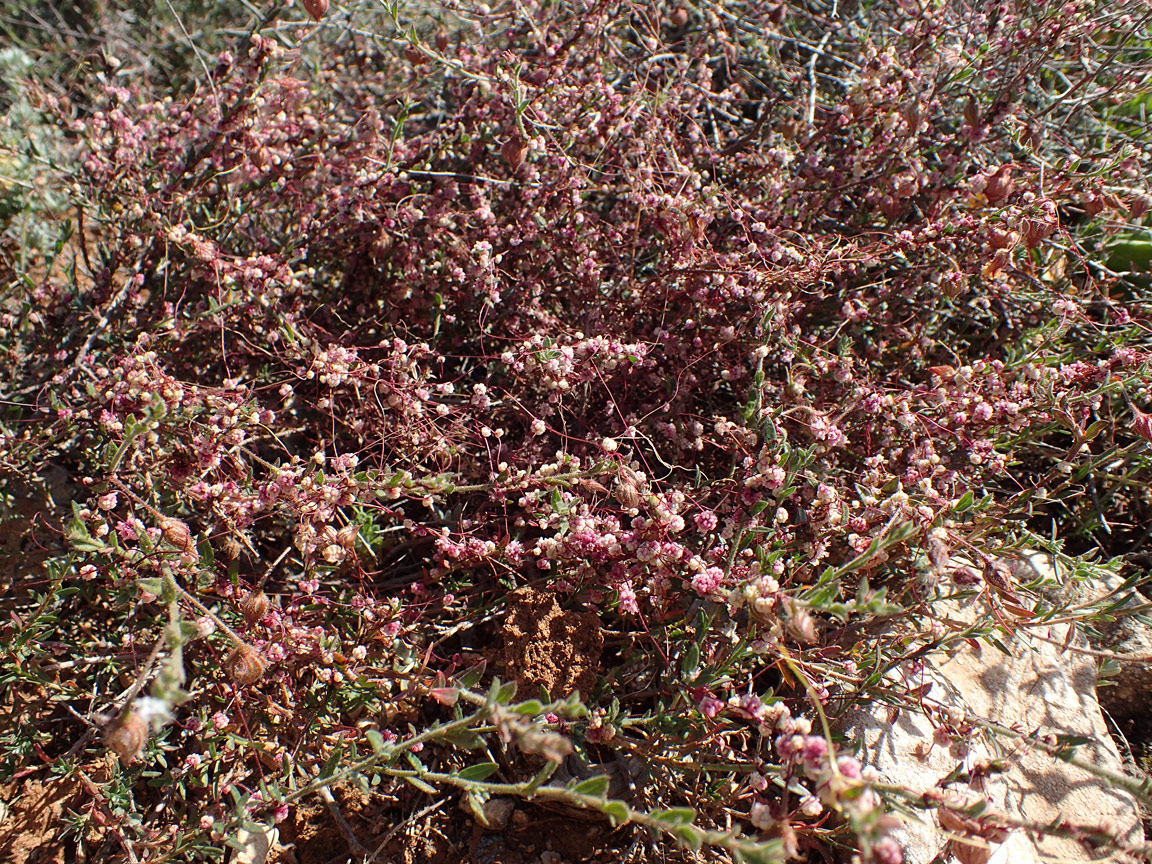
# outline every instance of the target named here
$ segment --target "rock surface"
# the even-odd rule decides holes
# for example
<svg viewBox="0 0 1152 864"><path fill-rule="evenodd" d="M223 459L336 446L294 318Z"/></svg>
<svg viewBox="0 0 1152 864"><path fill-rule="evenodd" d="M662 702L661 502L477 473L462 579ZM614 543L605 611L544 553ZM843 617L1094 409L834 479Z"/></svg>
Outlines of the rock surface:
<svg viewBox="0 0 1152 864"><path fill-rule="evenodd" d="M901 677L909 688L922 688L918 710L877 705L847 713L840 724L850 741L860 745L860 758L878 772L880 779L915 791L969 803L982 800L1012 821L1043 825L1062 820L1085 829L1098 829L1127 845L1142 842L1143 833L1138 808L1132 796L1084 770L1028 745L1026 740L988 731L977 719L1042 737L1074 735L1087 741L1075 749L1076 759L1121 774L1122 761L1103 718L1096 695L1097 659L1066 649L1087 644L1065 624L1022 628L1002 642L1012 653L1009 657L985 640L956 642L952 651L926 657L921 665L901 670ZM1009 837L1016 846L1015 859L1035 857L1041 860L1090 861L1098 857L1086 842L1052 835L1034 841L1026 832L980 831L975 823L960 824L944 815L950 831L940 825L940 810L911 811L899 834L908 864L927 864L935 859L981 864ZM958 629L994 614L984 599L939 607L949 626ZM988 765L993 759L1002 760L1002 772ZM966 835L975 846L954 839ZM1026 842L1029 847L1026 856L1019 847Z"/></svg>
<svg viewBox="0 0 1152 864"><path fill-rule="evenodd" d="M1152 696L1152 625L1148 612L1133 614L1131 610L1150 607L1149 599L1136 589L1123 589L1124 579L1113 573L1082 583L1075 583L1046 553L1034 552L1023 556L1034 575L1049 577L1058 584L1068 585L1067 593L1079 604L1094 603L1102 607L1115 606L1112 613L1117 620L1098 624L1098 634L1089 638L1093 648L1117 654L1118 672L1099 690L1098 697L1101 705L1111 718L1122 724L1147 725Z"/></svg>

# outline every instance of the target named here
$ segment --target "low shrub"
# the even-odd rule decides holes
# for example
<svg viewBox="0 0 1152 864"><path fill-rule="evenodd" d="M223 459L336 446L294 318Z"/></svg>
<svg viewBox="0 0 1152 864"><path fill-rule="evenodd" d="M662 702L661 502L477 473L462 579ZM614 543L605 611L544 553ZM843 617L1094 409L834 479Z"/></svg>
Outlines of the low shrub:
<svg viewBox="0 0 1152 864"><path fill-rule="evenodd" d="M17 195L6 225L53 226L60 239L15 259L0 305L5 491L15 553L1 678L13 700L0 765L9 778L48 765L98 790L71 818L72 841L119 860L212 859L242 823L283 820L305 798L347 781L406 802L457 796L486 824L493 795L554 799L711 854L775 862L831 847L887 864L901 860L886 806L899 792L874 787L829 721L855 702L916 703L882 677L913 651L1029 626L1058 612L1041 583L1018 584L1007 602L975 570L1027 544L1055 551L1080 579L1146 566L1147 519L1149 310L1146 276L1149 145L1143 121L1150 56L1144 3L1043 0L658 4L530 0L486 6L334 5L318 14L277 4L250 21L238 4L179 18L173 46L129 38L132 7L96 4L80 27L89 53L53 46L29 16L14 23L28 57L50 56L73 73L25 85L52 143L31 151L9 123L7 151L68 205ZM938 600L979 593L996 598L1001 617L960 631L933 613ZM573 762L603 766L625 756L643 761L644 774L552 781ZM525 646L516 654L510 623L524 607ZM977 562L957 581L954 560Z"/></svg>

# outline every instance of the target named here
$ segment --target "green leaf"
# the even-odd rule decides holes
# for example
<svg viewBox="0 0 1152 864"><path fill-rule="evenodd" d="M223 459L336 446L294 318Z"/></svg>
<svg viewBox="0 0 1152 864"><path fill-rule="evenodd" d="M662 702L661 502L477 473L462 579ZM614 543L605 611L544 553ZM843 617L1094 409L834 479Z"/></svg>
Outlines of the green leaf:
<svg viewBox="0 0 1152 864"><path fill-rule="evenodd" d="M458 680L459 686L463 689L470 689L477 686L481 679L485 670L485 663L480 663L463 674Z"/></svg>
<svg viewBox="0 0 1152 864"><path fill-rule="evenodd" d="M1083 443L1089 442L1095 439L1102 432L1111 425L1109 421L1105 420L1098 420L1090 425L1085 431Z"/></svg>
<svg viewBox="0 0 1152 864"><path fill-rule="evenodd" d="M196 546L201 560L201 565L206 568L211 566L214 562L214 551L209 539L204 539Z"/></svg>
<svg viewBox="0 0 1152 864"><path fill-rule="evenodd" d="M734 859L743 864L783 864L787 859L782 842L778 840L768 841L768 842L752 844L744 842L738 849L734 850Z"/></svg>
<svg viewBox="0 0 1152 864"><path fill-rule="evenodd" d="M959 499L953 507L954 512L964 512L972 507L974 500L973 492L969 490Z"/></svg>
<svg viewBox="0 0 1152 864"><path fill-rule="evenodd" d="M559 712L570 718L577 719L588 715L588 709L581 701L578 693L574 692L568 696Z"/></svg>
<svg viewBox="0 0 1152 864"><path fill-rule="evenodd" d="M624 802L616 800L606 802L600 806L600 810L609 818L614 827L626 823L631 820L631 811Z"/></svg>
<svg viewBox="0 0 1152 864"><path fill-rule="evenodd" d="M703 841L703 835L698 829L691 825L683 825L675 827L672 832L675 837L690 848L695 851L701 848Z"/></svg>
<svg viewBox="0 0 1152 864"><path fill-rule="evenodd" d="M1013 657L1012 653L1001 640L992 634L988 634L985 638L1000 651L1008 657Z"/></svg>
<svg viewBox="0 0 1152 864"><path fill-rule="evenodd" d="M77 531L70 531L68 537L73 548L81 552L85 552L98 553L103 551L108 547L103 542L89 536L85 530L83 534Z"/></svg>
<svg viewBox="0 0 1152 864"><path fill-rule="evenodd" d="M137 586L139 590L156 596L161 596L164 592L164 580L157 577L150 577L146 578L141 578L137 580Z"/></svg>
<svg viewBox="0 0 1152 864"><path fill-rule="evenodd" d="M498 764L493 762L486 762L469 766L459 771L456 775L461 779L466 780L479 781L483 780L495 773L499 768Z"/></svg>
<svg viewBox="0 0 1152 864"><path fill-rule="evenodd" d="M502 705L507 705L515 695L516 691L516 686L515 682L509 682L500 685L495 694L495 703ZM494 681L494 688L496 683L499 683Z"/></svg>
<svg viewBox="0 0 1152 864"><path fill-rule="evenodd" d="M193 641L201 637L202 633L196 623L181 618L177 626L169 625L166 631L166 637L170 646L183 645Z"/></svg>
<svg viewBox="0 0 1152 864"><path fill-rule="evenodd" d="M609 779L607 775L597 775L573 784L568 789L575 794L598 798L602 798L606 796L610 783Z"/></svg>
<svg viewBox="0 0 1152 864"><path fill-rule="evenodd" d="M544 705L538 700L527 700L516 705L511 709L516 713L528 716L537 716L544 712Z"/></svg>
<svg viewBox="0 0 1152 864"><path fill-rule="evenodd" d="M381 733L375 729L367 729L365 735L375 754L383 754L389 749Z"/></svg>
<svg viewBox="0 0 1152 864"><path fill-rule="evenodd" d="M695 678L699 669L700 659L700 652L699 647L694 643L690 643L687 648L681 662L681 673L684 678L689 681Z"/></svg>
<svg viewBox="0 0 1152 864"><path fill-rule="evenodd" d="M652 818L657 820L665 824L673 826L690 825L693 821L696 815L693 809L685 807L673 808L657 811L651 814Z"/></svg>
<svg viewBox="0 0 1152 864"><path fill-rule="evenodd" d="M330 756L323 766L319 776L323 778L332 776L338 768L342 754L341 750L338 747Z"/></svg>
<svg viewBox="0 0 1152 864"><path fill-rule="evenodd" d="M407 776L403 778L411 785L423 792L430 795L434 795L438 793L437 788L426 782L415 777Z"/></svg>
<svg viewBox="0 0 1152 864"><path fill-rule="evenodd" d="M466 794L466 802L473 815L479 823L485 827L490 827L489 820L484 808L485 796L472 791Z"/></svg>
<svg viewBox="0 0 1152 864"><path fill-rule="evenodd" d="M477 733L470 729L458 729L450 732L445 735L445 740L457 747L468 750L477 749L483 747L485 743L483 738Z"/></svg>

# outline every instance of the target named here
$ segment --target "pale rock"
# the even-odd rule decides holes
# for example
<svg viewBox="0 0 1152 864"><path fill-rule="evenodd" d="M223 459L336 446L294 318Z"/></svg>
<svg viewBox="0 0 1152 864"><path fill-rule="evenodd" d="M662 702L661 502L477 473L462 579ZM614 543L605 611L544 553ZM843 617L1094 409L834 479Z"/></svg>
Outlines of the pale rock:
<svg viewBox="0 0 1152 864"><path fill-rule="evenodd" d="M915 710L876 704L846 712L840 724L850 743L859 744L861 760L877 772L879 780L923 794L956 796L965 801L985 799L991 808L1017 820L1042 825L1062 818L1080 826L1110 826L1110 833L1127 846L1144 841L1137 804L1130 794L1081 769L1028 746L1026 741L992 733L967 721L976 718L1037 735L1076 735L1090 740L1076 749L1076 758L1122 774L1122 761L1111 738L1096 697L1096 658L1066 650L1064 646L1087 647L1084 639L1063 623L1040 627L1022 627L1001 640L1012 653L1008 656L986 641L953 643L948 650L923 657L923 669L903 680L909 688L926 687ZM943 854L942 861L983 860L1010 841L1013 845L1000 856L1009 864L1038 861L1088 862L1102 856L1076 840L1047 836L1034 843L1027 834L975 838L989 851L972 859L971 846L949 845L949 832L941 827L937 811L910 808L895 836L904 845L907 864L927 864ZM958 603L937 603L935 610L957 630L994 615L985 598ZM956 733L949 743L934 743L934 732L944 722ZM1008 769L1001 774L983 771L990 759L1003 758ZM995 612L1012 622L1010 613Z"/></svg>
<svg viewBox="0 0 1152 864"><path fill-rule="evenodd" d="M1033 575L1065 587L1059 600L1078 604L1093 603L1105 608L1115 606L1111 613L1115 620L1096 623L1097 634L1089 636L1093 648L1117 655L1118 673L1102 683L1098 695L1101 706L1117 722L1144 720L1152 699L1152 625L1146 611L1136 615L1132 610L1147 609L1150 601L1136 589L1123 590L1124 580L1116 573L1099 566L1093 567L1091 578L1076 579L1068 564L1061 564L1045 552L1025 552L1022 558Z"/></svg>
<svg viewBox="0 0 1152 864"><path fill-rule="evenodd" d="M243 827L238 830L236 839L239 848L233 860L233 864L265 864L271 848L275 844L278 837L278 830L272 826L255 826L253 830Z"/></svg>

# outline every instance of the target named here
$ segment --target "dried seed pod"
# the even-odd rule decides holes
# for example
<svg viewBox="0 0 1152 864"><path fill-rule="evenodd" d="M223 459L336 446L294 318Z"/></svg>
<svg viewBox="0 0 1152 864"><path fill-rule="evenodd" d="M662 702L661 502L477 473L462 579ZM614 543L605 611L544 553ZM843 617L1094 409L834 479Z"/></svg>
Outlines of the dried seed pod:
<svg viewBox="0 0 1152 864"><path fill-rule="evenodd" d="M243 645L235 648L225 659L223 665L226 672L232 680L241 685L253 684L262 678L266 669L266 663L260 652L248 645Z"/></svg>
<svg viewBox="0 0 1152 864"><path fill-rule="evenodd" d="M1015 184L1011 177L1012 167L1008 165L1001 165L994 173L987 177L984 193L989 204L994 205L1009 197L1015 191Z"/></svg>
<svg viewBox="0 0 1152 864"><path fill-rule="evenodd" d="M250 625L256 624L264 618L270 607L269 597L261 590L255 590L247 594L240 603L240 609L246 622Z"/></svg>
<svg viewBox="0 0 1152 864"><path fill-rule="evenodd" d="M443 29L439 29L435 36L435 43L437 50L442 53L449 47L450 41L448 32Z"/></svg>
<svg viewBox="0 0 1152 864"><path fill-rule="evenodd" d="M230 560L235 560L239 558L242 552L242 548L239 542L234 537L230 536L223 541L221 552Z"/></svg>
<svg viewBox="0 0 1152 864"><path fill-rule="evenodd" d="M1012 231L1005 231L991 226L988 235L988 239L991 247L996 250L1013 248L1019 242L1019 233Z"/></svg>
<svg viewBox="0 0 1152 864"><path fill-rule="evenodd" d="M304 7L309 14L315 21L319 21L324 15L328 9L329 5L329 0L303 0Z"/></svg>
<svg viewBox="0 0 1152 864"><path fill-rule="evenodd" d="M126 710L104 729L104 738L106 746L117 755L122 765L127 766L133 763L143 749L149 737L148 723L132 710Z"/></svg>
<svg viewBox="0 0 1152 864"><path fill-rule="evenodd" d="M523 162L528 150L527 145L522 136L516 133L507 141L501 146L501 154L511 169L514 174L517 171Z"/></svg>
<svg viewBox="0 0 1152 864"><path fill-rule="evenodd" d="M642 500L640 492L635 485L621 478L616 481L613 494L617 501L627 510L634 510L640 507Z"/></svg>
<svg viewBox="0 0 1152 864"><path fill-rule="evenodd" d="M355 544L358 534L358 528L354 523L341 528L337 533L337 543L346 550L350 552L354 549Z"/></svg>
<svg viewBox="0 0 1152 864"><path fill-rule="evenodd" d="M688 21L689 16L687 11L684 7L679 7L671 13L669 20L672 26L678 29L684 27Z"/></svg>
<svg viewBox="0 0 1152 864"><path fill-rule="evenodd" d="M163 537L171 544L181 550L184 555L195 560L199 559L194 538L188 525L180 520L172 518L163 518L160 522L160 526Z"/></svg>
<svg viewBox="0 0 1152 864"><path fill-rule="evenodd" d="M980 122L980 111L978 105L973 97L969 96L967 101L963 110L963 117L968 126L975 128Z"/></svg>
<svg viewBox="0 0 1152 864"><path fill-rule="evenodd" d="M1144 412L1132 406L1133 417L1132 430L1147 441L1152 442L1152 415Z"/></svg>

